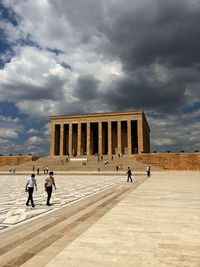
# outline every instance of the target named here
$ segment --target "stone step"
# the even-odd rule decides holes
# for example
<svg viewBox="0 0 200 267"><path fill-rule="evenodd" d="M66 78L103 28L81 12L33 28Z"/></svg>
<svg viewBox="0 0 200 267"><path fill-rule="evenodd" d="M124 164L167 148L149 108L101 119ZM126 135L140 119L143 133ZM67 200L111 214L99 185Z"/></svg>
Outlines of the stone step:
<svg viewBox="0 0 200 267"><path fill-rule="evenodd" d="M102 171L110 170L115 171L116 171L116 166L121 166L121 164L124 171L128 166L132 168L131 169L139 171L146 171L146 165L140 162L133 160L132 156L126 156L126 155L120 158L116 157L115 155L112 161L111 156L104 156L104 160L99 162L98 163L98 158L94 156L89 156L87 157L88 161L87 160L86 166L82 166L82 162L73 162L73 161L66 163L66 156L56 157L49 157L41 158L36 161L34 161L26 163L16 166L16 171L32 171L33 165L35 166L35 172L38 167L40 170L40 172L43 172L44 166L48 166L50 171L51 170L57 171L59 170L66 171L70 170L83 171L96 171L99 166ZM1 168L0 167L0 171L8 171L9 167L5 166ZM162 170L161 168L154 166L152 166L152 170ZM109 163L105 166L105 159L109 159ZM75 158L79 158L81 157L77 157Z"/></svg>

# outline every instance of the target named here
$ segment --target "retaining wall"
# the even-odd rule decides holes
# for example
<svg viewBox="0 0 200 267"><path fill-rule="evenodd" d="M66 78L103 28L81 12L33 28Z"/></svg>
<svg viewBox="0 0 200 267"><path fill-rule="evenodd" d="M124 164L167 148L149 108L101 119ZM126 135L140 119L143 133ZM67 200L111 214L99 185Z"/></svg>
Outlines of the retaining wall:
<svg viewBox="0 0 200 267"><path fill-rule="evenodd" d="M134 160L136 160L141 162L147 165L153 165L161 167L167 170L200 170L200 153L155 153L151 154L144 154L134 155Z"/></svg>
<svg viewBox="0 0 200 267"><path fill-rule="evenodd" d="M26 162L33 161L37 160L39 157L27 156L0 156L0 167L7 166L14 166L22 164Z"/></svg>

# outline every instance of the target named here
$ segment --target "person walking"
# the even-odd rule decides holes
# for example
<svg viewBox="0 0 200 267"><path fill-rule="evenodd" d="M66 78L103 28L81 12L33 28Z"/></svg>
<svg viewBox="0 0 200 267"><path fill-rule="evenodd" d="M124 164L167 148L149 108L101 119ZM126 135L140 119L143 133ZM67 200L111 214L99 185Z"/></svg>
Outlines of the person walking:
<svg viewBox="0 0 200 267"><path fill-rule="evenodd" d="M39 175L39 168L37 168L37 175Z"/></svg>
<svg viewBox="0 0 200 267"><path fill-rule="evenodd" d="M31 201L32 208L33 207L35 207L33 199L33 195L34 187L35 185L36 190L38 190L35 177L35 174L33 173L30 178L29 178L25 187L25 191L27 192L28 190L28 198L26 204L26 206L29 206L29 201Z"/></svg>
<svg viewBox="0 0 200 267"><path fill-rule="evenodd" d="M147 177L150 177L150 166L147 166L147 172L146 170L147 174Z"/></svg>
<svg viewBox="0 0 200 267"><path fill-rule="evenodd" d="M127 182L129 182L129 178L131 182L133 182L131 177L132 175L132 173L130 167L128 167L128 169L126 173L127 175Z"/></svg>
<svg viewBox="0 0 200 267"><path fill-rule="evenodd" d="M50 177L46 178L45 183L45 191L47 191L47 200L46 205L48 206L52 205L50 204L50 200L52 193L52 189L53 185L56 191L56 188L55 181L53 175L54 174L51 170L51 172L49 172L49 176Z"/></svg>

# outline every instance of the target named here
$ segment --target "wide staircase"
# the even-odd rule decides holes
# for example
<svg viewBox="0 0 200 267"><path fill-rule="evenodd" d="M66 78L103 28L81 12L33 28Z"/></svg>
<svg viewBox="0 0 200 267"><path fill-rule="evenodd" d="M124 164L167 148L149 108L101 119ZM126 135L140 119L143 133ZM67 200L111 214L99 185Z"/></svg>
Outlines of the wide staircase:
<svg viewBox="0 0 200 267"><path fill-rule="evenodd" d="M128 166L134 171L146 171L146 165L140 162L133 160L133 157L125 155L121 157L116 156L110 157L112 156L103 156L102 160L96 156L69 157L67 163L66 156L57 156L51 157L51 156L40 158L36 161L32 161L19 165L15 166L16 170L16 173L27 171L25 172L32 172L33 164L35 168L35 173L38 167L41 174L44 170L44 167L48 166L49 171L53 170L54 171L71 172L76 171L85 172L83 171L90 172L90 171L97 172L97 171L104 172L112 172L119 173L126 170ZM155 166L150 166L152 171L158 171L163 169ZM9 166L0 167L0 171L8 171ZM85 166L82 161L87 160ZM105 162L107 159L108 163L106 165ZM116 170L118 166L118 171Z"/></svg>

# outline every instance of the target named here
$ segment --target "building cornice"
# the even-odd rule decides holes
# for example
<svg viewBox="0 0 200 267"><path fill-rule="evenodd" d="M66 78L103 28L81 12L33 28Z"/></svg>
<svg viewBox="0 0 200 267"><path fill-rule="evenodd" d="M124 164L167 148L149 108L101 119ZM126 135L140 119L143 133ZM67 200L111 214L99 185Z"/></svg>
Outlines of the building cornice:
<svg viewBox="0 0 200 267"><path fill-rule="evenodd" d="M108 116L114 116L135 115L144 115L144 111L140 110L138 111L131 111L117 112L113 112L97 113L80 114L64 115L62 115L50 116L51 120L62 119L64 119L87 118L101 117Z"/></svg>

